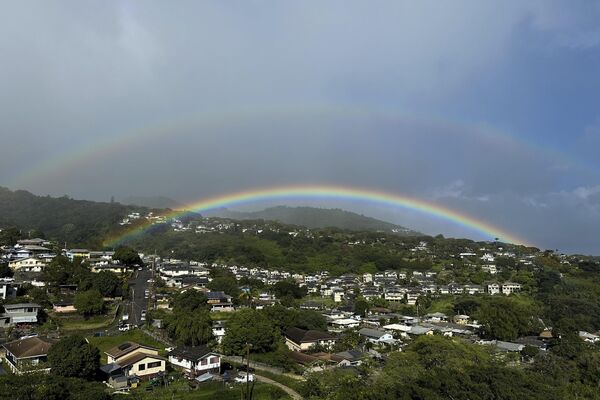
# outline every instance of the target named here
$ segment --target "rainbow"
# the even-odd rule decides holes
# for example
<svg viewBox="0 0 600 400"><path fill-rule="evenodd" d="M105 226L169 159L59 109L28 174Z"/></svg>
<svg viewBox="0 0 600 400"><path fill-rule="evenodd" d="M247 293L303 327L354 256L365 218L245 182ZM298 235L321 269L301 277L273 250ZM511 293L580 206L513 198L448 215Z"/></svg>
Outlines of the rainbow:
<svg viewBox="0 0 600 400"><path fill-rule="evenodd" d="M165 217L170 219L182 216L189 212L201 212L224 207L236 206L263 201L316 199L361 201L406 209L415 211L451 222L478 232L491 239L497 238L502 241L530 246L527 242L505 231L486 222L428 201L401 195L366 189L345 187L332 185L304 185L300 186L282 186L256 189L203 199L185 206L185 210L179 210L168 213ZM107 247L113 247L123 242L131 239L143 233L152 226L152 223L146 223L107 239L103 244Z"/></svg>

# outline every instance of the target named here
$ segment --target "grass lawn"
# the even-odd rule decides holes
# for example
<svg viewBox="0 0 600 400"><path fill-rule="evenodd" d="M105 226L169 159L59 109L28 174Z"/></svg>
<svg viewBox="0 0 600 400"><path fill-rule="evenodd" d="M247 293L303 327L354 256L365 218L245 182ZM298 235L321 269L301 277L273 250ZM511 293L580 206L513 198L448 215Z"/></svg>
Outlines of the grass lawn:
<svg viewBox="0 0 600 400"><path fill-rule="evenodd" d="M443 296L439 298L433 299L431 306L427 310L428 313L432 313L439 312L449 314L453 314L453 309L455 298L452 296Z"/></svg>
<svg viewBox="0 0 600 400"><path fill-rule="evenodd" d="M113 322L116 309L113 305L105 315L94 316L86 319L79 314L75 313L55 317L60 321L62 331L86 330L94 330L104 328L108 326Z"/></svg>
<svg viewBox="0 0 600 400"><path fill-rule="evenodd" d="M201 384L196 390L189 387L187 382L183 380L178 380L167 387L161 388L156 388L150 391L146 391L147 383L144 383L140 388L131 390L130 395L115 396L115 399L141 399L166 400L179 399L183 400L190 399L207 399L238 400L240 397L241 385L236 385L225 387L222 382L213 382ZM291 399L288 395L279 388L269 385L260 383L256 383L253 393L253 400Z"/></svg>
<svg viewBox="0 0 600 400"><path fill-rule="evenodd" d="M163 344L155 340L138 329L134 329L129 331L120 333L118 335L98 337L88 336L87 338L91 344L99 348L101 355L101 362L106 363L106 357L104 354L105 351L126 341L135 342L140 344L158 348L163 352L165 348Z"/></svg>
<svg viewBox="0 0 600 400"><path fill-rule="evenodd" d="M282 384L291 388L298 392L299 392L302 385L305 380L304 378L298 375L293 375L288 373L281 375L262 370L256 370L257 374L271 379Z"/></svg>
<svg viewBox="0 0 600 400"><path fill-rule="evenodd" d="M228 320L235 312L236 311L232 312L210 312L210 316L213 321L222 320Z"/></svg>

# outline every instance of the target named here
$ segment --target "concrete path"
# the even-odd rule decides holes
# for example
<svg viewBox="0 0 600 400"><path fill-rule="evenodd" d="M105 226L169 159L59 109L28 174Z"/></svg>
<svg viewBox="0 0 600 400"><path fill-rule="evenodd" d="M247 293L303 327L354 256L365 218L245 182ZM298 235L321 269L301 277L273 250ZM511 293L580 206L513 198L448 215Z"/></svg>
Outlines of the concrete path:
<svg viewBox="0 0 600 400"><path fill-rule="evenodd" d="M285 392L295 400L302 400L303 398L299 393L289 387L282 384L269 378L254 373L255 378L260 382L267 383L278 387L285 391Z"/></svg>

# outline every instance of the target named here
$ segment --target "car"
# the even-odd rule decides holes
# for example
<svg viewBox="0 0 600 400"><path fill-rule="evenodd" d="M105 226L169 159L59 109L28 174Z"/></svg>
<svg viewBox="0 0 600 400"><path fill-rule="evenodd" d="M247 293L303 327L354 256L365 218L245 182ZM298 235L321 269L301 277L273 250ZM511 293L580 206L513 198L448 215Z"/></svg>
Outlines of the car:
<svg viewBox="0 0 600 400"><path fill-rule="evenodd" d="M138 271L142 271L143 269L144 268L140 267L139 266Z"/></svg>
<svg viewBox="0 0 600 400"><path fill-rule="evenodd" d="M129 315L126 313L122 315L122 321L127 321L129 319Z"/></svg>
<svg viewBox="0 0 600 400"><path fill-rule="evenodd" d="M254 381L254 375L252 374L247 374L246 372L242 371L241 371L236 377L234 381L237 383L241 383L252 382Z"/></svg>
<svg viewBox="0 0 600 400"><path fill-rule="evenodd" d="M130 325L128 324L121 324L123 325L119 325L118 330L122 332L130 330Z"/></svg>
<svg viewBox="0 0 600 400"><path fill-rule="evenodd" d="M142 310L141 315L141 321L145 321L146 319L146 310Z"/></svg>

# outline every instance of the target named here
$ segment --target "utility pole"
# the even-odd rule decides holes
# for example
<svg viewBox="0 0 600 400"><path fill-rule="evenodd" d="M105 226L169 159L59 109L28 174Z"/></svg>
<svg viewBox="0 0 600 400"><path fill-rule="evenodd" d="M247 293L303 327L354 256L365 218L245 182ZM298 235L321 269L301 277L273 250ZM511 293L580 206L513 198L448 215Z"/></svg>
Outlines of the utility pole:
<svg viewBox="0 0 600 400"><path fill-rule="evenodd" d="M252 385L250 388L250 383L249 379L250 373L250 349L252 345L248 343L246 345L246 383L245 394L243 389L241 395L241 399L249 400L253 400L252 399L254 384L254 377L252 381Z"/></svg>

